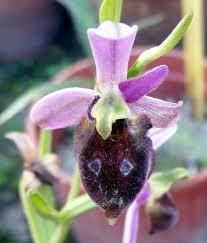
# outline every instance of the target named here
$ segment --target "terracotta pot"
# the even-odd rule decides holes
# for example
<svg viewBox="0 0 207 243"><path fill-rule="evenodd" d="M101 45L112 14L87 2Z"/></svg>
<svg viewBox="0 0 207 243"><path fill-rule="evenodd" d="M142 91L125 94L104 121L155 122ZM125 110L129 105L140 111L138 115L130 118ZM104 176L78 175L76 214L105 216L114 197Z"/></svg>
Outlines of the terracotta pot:
<svg viewBox="0 0 207 243"><path fill-rule="evenodd" d="M145 243L187 243L198 243L206 243L207 227L207 169L204 170L188 180L173 187L172 192L180 212L180 219L176 226L169 230L152 236L147 234L147 220L142 207L141 215L139 235L140 242ZM78 217L73 224L73 230L79 243L93 243L97 242L102 243L121 243L124 219L123 215L115 226L109 226L106 221L103 214L99 209ZM153 96L163 98L167 98L172 97L173 99L180 100L184 95L183 52L176 50L171 52L158 60L152 63L151 66L166 64L169 66L170 72L168 79L162 86L152 93ZM93 66L86 60L77 63L65 69L56 76L53 80L53 82L63 82L70 79L80 77L93 80L94 76ZM138 49L133 52L130 62L132 63L137 56L145 49L144 47ZM30 128L30 133L32 130L35 134L36 128L31 122L27 123ZM207 79L207 63L205 66ZM206 98L207 96L207 88L206 90Z"/></svg>
<svg viewBox="0 0 207 243"><path fill-rule="evenodd" d="M16 1L8 0L1 0L0 3L0 62L13 61L18 59L23 58L34 56L40 53L56 34L60 23L60 9L55 0L14 0Z"/></svg>

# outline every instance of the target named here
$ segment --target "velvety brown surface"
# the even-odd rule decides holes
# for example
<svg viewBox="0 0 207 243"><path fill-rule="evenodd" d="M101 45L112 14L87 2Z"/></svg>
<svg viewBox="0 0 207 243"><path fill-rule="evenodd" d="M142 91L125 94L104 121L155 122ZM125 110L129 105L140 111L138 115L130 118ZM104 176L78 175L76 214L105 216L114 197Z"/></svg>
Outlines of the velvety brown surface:
<svg viewBox="0 0 207 243"><path fill-rule="evenodd" d="M94 127L92 123L88 126L82 123L82 129L81 133L85 135L88 139L83 142L80 149L78 158L83 185L90 196L99 206L105 210L106 217L111 218L117 218L120 214L122 210L132 203L138 193L142 188L148 174L151 169L152 161L154 157L154 153L152 149L152 142L146 135L147 130L152 127L148 119L142 119L138 121L136 130L134 130L127 120L118 120L114 123L110 137L104 141Z"/></svg>

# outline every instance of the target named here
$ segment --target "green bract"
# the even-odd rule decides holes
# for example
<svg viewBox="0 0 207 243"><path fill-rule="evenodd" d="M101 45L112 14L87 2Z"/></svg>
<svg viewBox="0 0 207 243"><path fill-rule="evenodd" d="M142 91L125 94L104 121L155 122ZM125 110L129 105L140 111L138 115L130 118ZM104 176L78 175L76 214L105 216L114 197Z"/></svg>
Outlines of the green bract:
<svg viewBox="0 0 207 243"><path fill-rule="evenodd" d="M58 220L58 211L57 211L49 205L45 199L43 198L41 194L31 189L27 192L27 195L31 201L32 203L41 215L47 218L54 219Z"/></svg>
<svg viewBox="0 0 207 243"><path fill-rule="evenodd" d="M32 204L39 214L45 218L55 221L55 222L64 223L64 222L74 218L95 208L96 208L96 205L90 198L87 194L80 196L76 199L70 203L66 205L65 206L61 211L58 211L49 205L48 203L42 195L36 191L30 189L27 194L28 199L32 202Z"/></svg>
<svg viewBox="0 0 207 243"><path fill-rule="evenodd" d="M33 241L36 243L49 243L56 226L55 222L42 217L41 215L37 214L32 202L31 201L26 192L26 188L23 180L20 181L20 186L19 191L20 189L20 195L24 210L24 211L26 215L32 236ZM51 188L45 186L39 189L38 188L38 193L44 194L44 196L46 199L48 207L53 207L54 205L54 195L53 197Z"/></svg>
<svg viewBox="0 0 207 243"><path fill-rule="evenodd" d="M169 191L172 185L178 181L184 178L188 177L188 173L187 169L183 168L177 168L173 169L168 172L159 172L155 173L150 177L149 181L150 187L152 191L152 194L154 198L159 198Z"/></svg>
<svg viewBox="0 0 207 243"><path fill-rule="evenodd" d="M99 19L100 23L102 23L109 20L116 22L120 22L122 6L122 0L104 0L102 3L101 8L100 6Z"/></svg>
<svg viewBox="0 0 207 243"><path fill-rule="evenodd" d="M129 70L128 74L128 78L131 78L136 76L145 69L145 67L153 61L164 55L174 48L183 37L191 22L193 18L193 12L191 9L186 15L179 23L167 38L158 46L152 48L143 52Z"/></svg>

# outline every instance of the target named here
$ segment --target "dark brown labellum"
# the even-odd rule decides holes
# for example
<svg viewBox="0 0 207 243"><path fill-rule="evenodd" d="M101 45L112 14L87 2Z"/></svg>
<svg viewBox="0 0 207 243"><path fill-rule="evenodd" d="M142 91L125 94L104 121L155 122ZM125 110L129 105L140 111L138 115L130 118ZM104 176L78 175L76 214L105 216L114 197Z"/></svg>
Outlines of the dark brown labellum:
<svg viewBox="0 0 207 243"><path fill-rule="evenodd" d="M122 211L124 209L131 204L142 188L151 170L154 158L154 153L151 140L146 135L147 130L152 126L147 125L148 119L141 119L136 125L136 129L126 120L117 120L112 127L112 132L109 138L105 140L103 140L96 130L95 125L85 120L78 129L75 141L75 149L80 169L82 182L86 190L90 196L105 212L106 217L110 219L114 219L118 217Z"/></svg>

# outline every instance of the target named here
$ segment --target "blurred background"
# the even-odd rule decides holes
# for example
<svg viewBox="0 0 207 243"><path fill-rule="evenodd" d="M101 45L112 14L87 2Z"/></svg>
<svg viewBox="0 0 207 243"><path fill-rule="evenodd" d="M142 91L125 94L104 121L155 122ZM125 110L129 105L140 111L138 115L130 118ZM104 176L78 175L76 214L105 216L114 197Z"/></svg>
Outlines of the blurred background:
<svg viewBox="0 0 207 243"><path fill-rule="evenodd" d="M30 89L49 81L62 70L69 67L78 60L88 57L91 55L86 33L87 28L97 26L98 22L98 11L101 1L97 0L61 0L57 1L49 0L0 0L0 112L4 110L18 97L25 94ZM4 134L9 131L21 131L25 130L25 118L27 114L28 108L22 109L20 113L0 126L0 211L1 215L0 226L0 243L30 243L31 241L18 197L18 179L21 175L22 165L21 158L15 146L4 138ZM181 5L180 0L125 0L123 8L123 22L130 24L138 24L140 29L136 40L136 45L141 46L147 46L156 45L162 42L172 30L179 21L181 17ZM62 166L71 173L74 160L72 150L72 141L73 129L66 132L71 140L65 139L58 150L64 158L70 158L71 164L66 163ZM160 162L167 157L167 161L180 164L185 165L185 158L172 154L173 141L157 155ZM200 154L206 149L206 141L203 146L198 148L201 149L191 156L192 165L201 166L205 162L207 158L200 158ZM190 134L185 130L185 141L193 140L198 135L194 133ZM193 126L193 121L187 124L189 130L194 131L198 129L198 125ZM185 148L188 152L195 144L191 144ZM207 1L205 1L205 13L207 9ZM205 17L205 27L207 23L207 14ZM206 131L206 124L201 132ZM189 109L187 104L186 112L187 114ZM188 117L184 117L184 121L188 120ZM182 48L181 44L177 47ZM72 238L69 242L73 242ZM207 48L207 41L205 45Z"/></svg>

